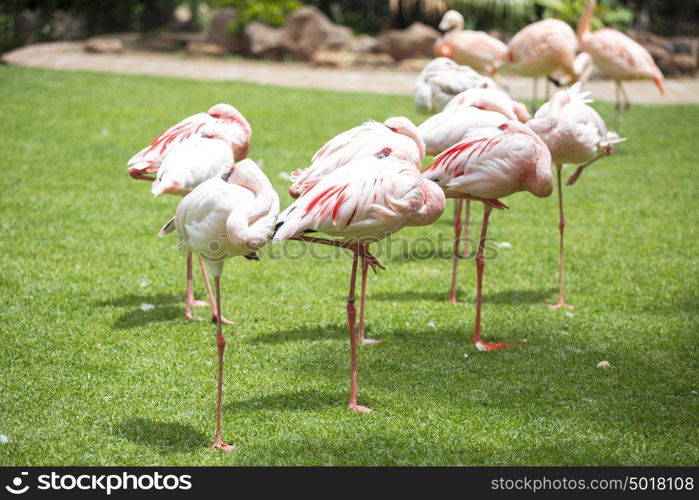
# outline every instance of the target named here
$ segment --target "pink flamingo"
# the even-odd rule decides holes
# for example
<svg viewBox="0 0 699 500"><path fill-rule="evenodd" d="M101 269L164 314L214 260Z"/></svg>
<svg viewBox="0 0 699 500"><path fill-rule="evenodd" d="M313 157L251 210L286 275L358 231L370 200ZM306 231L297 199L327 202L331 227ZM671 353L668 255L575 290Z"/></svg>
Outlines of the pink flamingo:
<svg viewBox="0 0 699 500"><path fill-rule="evenodd" d="M291 197L296 198L319 182L323 177L358 158L378 156L389 156L402 159L414 165L416 172L419 172L425 152L425 147L416 127L410 120L404 117L390 117L382 123L370 121L342 133L330 140L313 156L312 163L308 168L296 171L290 176L293 183L289 190ZM362 258L361 266L362 272L360 306L360 317L358 333L360 343L365 344L378 343L376 339L365 338L365 309L368 263Z"/></svg>
<svg viewBox="0 0 699 500"><path fill-rule="evenodd" d="M456 111L439 113L431 117L418 126L418 130L425 143L427 154L434 155L441 153L462 141L466 135L476 129L487 127L498 127L507 122L508 118L502 114L494 111L486 111L473 107L463 107ZM455 235L452 268L451 286L448 301L453 304L457 303L456 294L459 259L459 244L462 240L461 214L465 203L464 230L464 244L463 255L467 255L469 248L470 212L470 199L456 198L454 229Z"/></svg>
<svg viewBox="0 0 699 500"><path fill-rule="evenodd" d="M483 256L489 218L492 208L508 208L497 199L519 191L527 191L538 197L548 197L553 189L551 166L551 156L544 142L526 126L516 121L510 121L496 127L478 129L467 135L464 140L436 157L434 162L423 172L423 176L438 183L444 190L447 197L478 200L484 203L483 223L476 256L477 282L477 295L475 325L473 342L478 350L489 351L517 346L509 343L483 342L481 338L481 315L483 274L485 262Z"/></svg>
<svg viewBox="0 0 699 500"><path fill-rule="evenodd" d="M152 142L128 161L129 175L134 178L153 182L152 191L155 196L164 192L183 196L201 182L216 174L218 168L226 168L236 160L242 160L247 156L251 134L251 128L247 121L239 111L229 104L221 103L213 106L205 113L198 113L187 118L158 135ZM186 259L187 291L185 305L185 318L189 320L192 316L191 311L192 306L206 306L205 302L194 299L192 279L192 260L191 255ZM217 314L214 306L213 295L204 263L199 258L199 263L204 279L214 320ZM217 138L223 141L211 141L201 136L205 132L208 138ZM170 172L163 176L162 164Z"/></svg>
<svg viewBox="0 0 699 500"><path fill-rule="evenodd" d="M650 54L646 49L629 37L614 29L606 28L591 32L590 24L596 4L596 0L586 0L585 10L578 25L577 34L581 48L590 55L595 65L615 82L615 108L618 114L621 108L620 93L624 101L625 110L630 107L630 103L622 84L626 80L652 79L658 88L664 96L663 75Z"/></svg>
<svg viewBox="0 0 699 500"><path fill-rule="evenodd" d="M544 142L549 149L557 171L557 184L559 207L559 230L560 234L559 251L559 292L558 301L549 307L553 309L564 307L573 308L564 301L564 234L565 220L564 216L561 171L563 164L581 164L568 182L569 186L574 184L585 168L599 159L612 153L612 145L623 140L613 132L608 132L605 123L597 112L587 104L593 101L586 98L590 92L581 92L581 84L577 83L569 89L557 92L550 101L544 104L527 124Z"/></svg>
<svg viewBox="0 0 699 500"><path fill-rule="evenodd" d="M459 93L472 88L496 88L497 86L491 78L483 76L468 66L459 65L453 60L443 57L438 57L426 65L419 75L416 83L415 100L416 111L423 114L432 114L442 111L448 102Z"/></svg>
<svg viewBox="0 0 699 500"><path fill-rule="evenodd" d="M530 115L525 105L514 99L505 91L495 88L474 88L465 91L454 97L444 108L443 112L452 112L472 107L488 111L494 111L502 114L511 120L517 120L521 122L525 122L530 119Z"/></svg>
<svg viewBox="0 0 699 500"><path fill-rule="evenodd" d="M214 177L202 183L179 203L175 217L162 228L160 237L176 230L181 253L186 256L194 252L205 261L214 277L217 310L221 310L220 278L222 274L224 261L230 257L241 256L249 258L271 238L279 209L279 199L268 179L255 163L248 159L237 163L221 176ZM223 361L226 342L223 335L221 315L217 315L216 334L218 356L216 430L213 448L230 452L234 447L222 441L221 425L222 415Z"/></svg>
<svg viewBox="0 0 699 500"><path fill-rule="evenodd" d="M574 67L578 44L575 33L567 23L556 19L545 19L526 26L516 34L508 43L508 51L504 61L521 75L534 78L532 108L536 110L537 88L538 77L547 77L558 70L563 71L569 78L570 84L579 78Z"/></svg>
<svg viewBox="0 0 699 500"><path fill-rule="evenodd" d="M373 156L358 158L324 176L281 213L273 241L292 239L337 246L354 252L347 305L347 314L350 340L351 362L351 374L349 408L356 412L371 412L371 409L357 404L357 360L355 330L355 287L359 257L375 270L383 267L369 251L369 245L407 226L419 226L432 224L444 210L445 197L437 185L424 179L411 162L395 157ZM305 234L317 231L325 233L336 239L310 237Z"/></svg>
<svg viewBox="0 0 699 500"><path fill-rule="evenodd" d="M507 51L507 46L500 40L482 31L464 30L465 22L464 17L458 12L454 10L449 10L444 15L439 25L439 29L446 32L443 36L436 40L434 46L434 53L436 57L447 57L462 65L467 65L482 73L495 74L497 62L503 59Z"/></svg>

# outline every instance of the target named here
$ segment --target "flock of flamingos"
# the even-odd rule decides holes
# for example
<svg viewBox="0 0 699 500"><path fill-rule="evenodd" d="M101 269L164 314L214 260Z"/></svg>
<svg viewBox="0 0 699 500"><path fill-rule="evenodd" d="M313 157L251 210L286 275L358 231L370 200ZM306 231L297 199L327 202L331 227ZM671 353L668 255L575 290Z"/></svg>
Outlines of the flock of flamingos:
<svg viewBox="0 0 699 500"><path fill-rule="evenodd" d="M662 75L645 48L612 28L589 32L595 1L588 0L577 34L564 22L549 18L525 27L506 45L484 33L463 30L463 17L453 10L446 13L440 27L448 32L435 44L436 59L429 63L418 77L415 99L417 111L434 114L417 127L405 117L391 117L382 122L368 121L329 140L313 155L310 166L292 173L289 193L296 200L280 213L279 198L263 171L247 156L252 130L244 116L230 104L216 104L205 113L198 113L167 129L128 162L131 177L152 181L152 194L167 193L183 197L173 218L161 229L160 236L176 231L180 250L187 262L186 319L191 318L191 306L206 304L194 300L192 285L192 252L198 256L216 326L218 373L215 449L233 450L220 436L224 342L219 285L225 259L236 256L258 261L256 251L270 241L297 240L346 248L353 254L347 305L351 356L350 409L359 413L373 410L357 404L357 343L376 342L364 337L364 310L368 269L384 268L370 250L370 244L409 226L426 226L436 221L444 211L447 197L456 199L454 256L450 300L455 303L456 277L463 205L468 232L471 200L484 205L482 228L476 252L477 290L474 343L479 350L492 351L516 345L481 340L481 314L485 240L491 210L508 208L500 199L523 190L541 198L551 195L554 187L552 164L556 168L560 223L560 268L559 299L551 308L569 307L563 297L563 243L564 221L561 172L562 164L580 165L567 184L572 185L587 166L612 152L612 145L622 140L589 105L580 83L592 63L611 78L629 105L620 82L631 79L653 79L662 92ZM558 91L530 117L527 107L512 98L495 80L506 66L522 75L552 78L570 86ZM357 272L361 264L360 322L356 332L355 292ZM430 166L421 172L424 155L436 155ZM214 277L215 294L211 289L206 270Z"/></svg>

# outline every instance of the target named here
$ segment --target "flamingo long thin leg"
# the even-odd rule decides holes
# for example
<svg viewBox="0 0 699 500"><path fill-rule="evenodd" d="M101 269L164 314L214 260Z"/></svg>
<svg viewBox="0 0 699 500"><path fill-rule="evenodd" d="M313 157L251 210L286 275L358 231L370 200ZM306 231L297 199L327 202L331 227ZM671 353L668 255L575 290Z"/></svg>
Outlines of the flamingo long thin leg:
<svg viewBox="0 0 699 500"><path fill-rule="evenodd" d="M205 302L199 301L194 299L192 279L192 255L193 254L189 253L186 260L186 290L185 313L185 320L191 320L192 318L191 307L198 307L206 304Z"/></svg>
<svg viewBox="0 0 699 500"><path fill-rule="evenodd" d="M363 413L368 413L374 410L357 404L357 340L355 334L356 313L354 304L355 300L356 277L359 257L356 253L353 258L352 271L350 279L349 293L347 299L347 312L350 341L351 361L350 365L351 373L349 402L348 407L353 411Z"/></svg>
<svg viewBox="0 0 699 500"><path fill-rule="evenodd" d="M557 309L563 307L572 308L572 306L565 303L563 289L564 291L564 232L565 222L563 204L563 199L561 174L562 165L556 165L557 175L557 185L559 208L559 230L560 234L559 251L559 292L558 301L554 304L548 306L552 309Z"/></svg>
<svg viewBox="0 0 699 500"><path fill-rule="evenodd" d="M361 288L360 309L360 313L358 339L361 344L374 344L379 342L378 340L365 337L365 312L367 279L368 263L365 258L361 257Z"/></svg>
<svg viewBox="0 0 699 500"><path fill-rule="evenodd" d="M201 272L204 278L205 285L211 308L212 314L212 322L216 322L218 317L218 313L219 309L216 304L214 298L212 291L208 274L206 267L201 257L198 257ZM222 316L221 319L222 323L227 324L234 324L234 322ZM207 304L203 303L205 305Z"/></svg>
<svg viewBox="0 0 699 500"><path fill-rule="evenodd" d="M461 223L461 218L463 203L463 199L456 199L454 221L454 234L453 253L452 274L449 298L448 299L449 303L453 304L457 304L456 295L457 278L459 259L459 248L461 240L461 232L462 228Z"/></svg>
<svg viewBox="0 0 699 500"><path fill-rule="evenodd" d="M216 421L216 430L213 449L220 449L227 452L233 451L234 447L223 442L221 432L222 410L223 365L224 359L224 353L226 342L222 330L221 315L218 314L216 324L216 336L218 356L217 400ZM216 306L218 311L221 311L220 288L220 277L216 276L214 277L216 293Z"/></svg>
<svg viewBox="0 0 699 500"><path fill-rule="evenodd" d="M464 234L463 239L464 243L463 250L463 258L469 255L471 250L469 238L470 234L470 214L471 202L470 198L465 200L464 227Z"/></svg>
<svg viewBox="0 0 699 500"><path fill-rule="evenodd" d="M571 186L574 185L582 173L584 169L600 159L610 155L611 153L611 149L604 151L595 157L591 160L579 166L571 177L567 180L567 185Z"/></svg>
<svg viewBox="0 0 699 500"><path fill-rule="evenodd" d="M484 258L484 249L486 240L488 220L492 209L490 205L484 203L484 213L482 227L478 247L476 258L477 280L477 300L476 307L475 328L473 342L479 351L492 351L512 347L518 347L517 344L498 342L481 342L481 318L482 296L482 288L484 269L485 265Z"/></svg>
<svg viewBox="0 0 699 500"><path fill-rule="evenodd" d="M619 87L624 103L624 111L628 111L630 109L631 105L630 101L626 92L626 91L621 82L619 82Z"/></svg>

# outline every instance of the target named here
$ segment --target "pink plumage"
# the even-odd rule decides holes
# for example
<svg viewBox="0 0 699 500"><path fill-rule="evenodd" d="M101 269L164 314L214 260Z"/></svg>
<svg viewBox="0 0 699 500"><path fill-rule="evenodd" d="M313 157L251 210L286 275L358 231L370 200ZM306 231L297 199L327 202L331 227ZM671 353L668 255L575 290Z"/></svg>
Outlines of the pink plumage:
<svg viewBox="0 0 699 500"><path fill-rule="evenodd" d="M481 341L481 315L483 274L485 265L484 252L488 222L492 208L507 208L498 198L520 191L527 191L538 197L548 196L552 193L551 157L547 147L537 135L524 125L516 121L509 121L500 126L478 129L469 134L459 143L437 156L432 164L423 173L424 177L438 183L444 190L447 197L478 200L484 202L484 217L476 256L477 276L477 294L475 328L473 342L478 349L490 351L514 346L516 344L487 342Z"/></svg>
<svg viewBox="0 0 699 500"><path fill-rule="evenodd" d="M626 80L650 79L655 83L660 92L664 95L663 75L650 54L646 49L626 35L614 29L606 28L591 32L590 25L596 4L596 0L587 0L585 10L578 25L578 36L581 48L591 56L595 66L612 79L623 94L628 108L629 102L621 83ZM617 94L617 109L619 109L619 103Z"/></svg>
<svg viewBox="0 0 699 500"><path fill-rule="evenodd" d="M445 14L438 28L447 32L434 43L434 53L436 57L447 57L463 65L468 65L482 73L493 74L497 67L498 61L502 60L507 51L507 46L500 40L482 31L464 30L464 17L455 10L449 10Z"/></svg>
<svg viewBox="0 0 699 500"><path fill-rule="evenodd" d="M204 127L217 128L230 138L236 161L239 161L247 157L252 132L249 124L242 114L235 108L228 104L223 103L212 106L206 113L198 113L187 118L159 134L151 143L136 154L128 161L129 173L133 178L153 181L153 177L145 174L154 174L171 150L178 144L198 135Z"/></svg>
<svg viewBox="0 0 699 500"><path fill-rule="evenodd" d="M416 170L420 169L425 152L425 146L414 124L408 119L404 117L390 117L382 123L370 121L342 133L331 139L320 149L314 154L311 165L305 169L294 171L291 176L292 184L289 189L289 194L295 199L326 175L356 159L364 157L372 157L378 155L400 158L413 164Z"/></svg>

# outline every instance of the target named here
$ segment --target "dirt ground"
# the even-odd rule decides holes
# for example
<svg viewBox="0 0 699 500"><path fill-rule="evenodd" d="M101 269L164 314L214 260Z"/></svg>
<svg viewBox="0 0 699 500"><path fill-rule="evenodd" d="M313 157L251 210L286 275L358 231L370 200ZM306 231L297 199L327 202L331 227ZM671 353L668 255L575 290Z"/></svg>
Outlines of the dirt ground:
<svg viewBox="0 0 699 500"><path fill-rule="evenodd" d="M4 54L1 61L8 64L49 69L80 70L179 77L203 80L229 80L297 87L408 95L413 94L416 72L387 69L334 69L312 68L303 63L276 62L233 59L196 58L177 55L148 52L128 52L117 55L86 53L81 42L54 42L27 46ZM627 82L625 86L632 102L647 104L676 104L699 103L699 79L672 79L665 82L666 96L662 96L651 82L643 81ZM592 91L592 97L598 100L614 101L614 86L610 81L594 80L586 83L586 88ZM507 76L511 92L518 98L527 100L531 98L532 88L531 79ZM543 97L543 85L540 81L539 97Z"/></svg>

